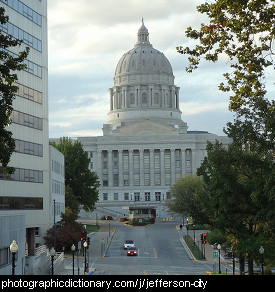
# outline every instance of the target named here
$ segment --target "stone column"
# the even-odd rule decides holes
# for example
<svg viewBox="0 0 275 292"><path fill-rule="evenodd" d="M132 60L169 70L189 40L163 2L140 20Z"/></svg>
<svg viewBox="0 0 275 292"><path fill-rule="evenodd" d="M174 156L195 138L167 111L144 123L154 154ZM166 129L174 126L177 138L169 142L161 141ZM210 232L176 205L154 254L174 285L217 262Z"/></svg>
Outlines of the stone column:
<svg viewBox="0 0 275 292"><path fill-rule="evenodd" d="M164 155L165 149L160 149L160 169L161 173L160 176L161 174L160 180L161 178L161 185L164 186L165 186L165 170Z"/></svg>
<svg viewBox="0 0 275 292"><path fill-rule="evenodd" d="M108 150L108 163L107 161L108 165L108 186L111 187L113 186L113 179L112 164L112 150Z"/></svg>
<svg viewBox="0 0 275 292"><path fill-rule="evenodd" d="M97 176L98 174L100 184L102 185L102 152L103 151L99 150L97 152Z"/></svg>
<svg viewBox="0 0 275 292"><path fill-rule="evenodd" d="M169 150L171 151L171 158L170 156L171 162L171 184L172 186L175 182L175 149L174 149Z"/></svg>
<svg viewBox="0 0 275 292"><path fill-rule="evenodd" d="M153 186L154 184L154 149L149 149L150 161L150 186Z"/></svg>
<svg viewBox="0 0 275 292"><path fill-rule="evenodd" d="M124 185L123 180L123 152L122 150L118 150L119 157L118 159L119 167L118 165L119 171L119 186L122 187Z"/></svg>
<svg viewBox="0 0 275 292"><path fill-rule="evenodd" d="M134 180L133 175L134 171L133 170L133 150L131 150L133 149L129 150L129 186L133 186L133 178Z"/></svg>
<svg viewBox="0 0 275 292"><path fill-rule="evenodd" d="M144 149L142 149L139 151L140 157L139 157L140 159L140 186L144 186Z"/></svg>

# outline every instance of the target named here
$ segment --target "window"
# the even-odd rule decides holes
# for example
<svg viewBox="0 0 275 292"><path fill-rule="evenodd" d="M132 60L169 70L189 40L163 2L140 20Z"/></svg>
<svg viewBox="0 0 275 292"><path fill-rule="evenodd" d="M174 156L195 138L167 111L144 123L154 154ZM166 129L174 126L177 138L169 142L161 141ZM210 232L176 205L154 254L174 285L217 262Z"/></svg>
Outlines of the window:
<svg viewBox="0 0 275 292"><path fill-rule="evenodd" d="M145 192L145 201L150 201L150 192Z"/></svg>
<svg viewBox="0 0 275 292"><path fill-rule="evenodd" d="M133 105L135 104L135 95L136 94L132 93L130 95L130 104Z"/></svg>
<svg viewBox="0 0 275 292"><path fill-rule="evenodd" d="M43 130L43 119L27 114L17 111L13 110L15 111L12 112L11 119L13 123L22 125L28 127L40 130Z"/></svg>
<svg viewBox="0 0 275 292"><path fill-rule="evenodd" d="M124 200L129 200L129 193L124 193Z"/></svg>
<svg viewBox="0 0 275 292"><path fill-rule="evenodd" d="M119 179L118 174L113 174L113 186L119 186Z"/></svg>
<svg viewBox="0 0 275 292"><path fill-rule="evenodd" d="M171 167L171 161L170 150L167 151L166 149L164 156L164 163L165 169L170 169Z"/></svg>
<svg viewBox="0 0 275 292"><path fill-rule="evenodd" d="M171 183L171 174L169 173L165 173L165 185L170 185Z"/></svg>
<svg viewBox="0 0 275 292"><path fill-rule="evenodd" d="M133 165L134 169L139 169L140 165L139 164L140 159L139 158L139 152L138 150L134 150L133 155Z"/></svg>
<svg viewBox="0 0 275 292"><path fill-rule="evenodd" d="M160 169L160 152L159 150L155 150L154 155L154 168L156 169Z"/></svg>
<svg viewBox="0 0 275 292"><path fill-rule="evenodd" d="M102 176L103 186L108 186L108 174L103 174Z"/></svg>
<svg viewBox="0 0 275 292"><path fill-rule="evenodd" d="M15 152L17 152L30 155L43 157L43 145L21 140L15 139Z"/></svg>
<svg viewBox="0 0 275 292"><path fill-rule="evenodd" d="M149 169L150 167L150 160L149 151L146 151L145 149L144 154L144 169Z"/></svg>
<svg viewBox="0 0 275 292"><path fill-rule="evenodd" d="M118 200L118 193L114 193L114 200Z"/></svg>
<svg viewBox="0 0 275 292"><path fill-rule="evenodd" d="M161 199L161 192L155 192L155 195L156 201L160 201Z"/></svg>
<svg viewBox="0 0 275 292"><path fill-rule="evenodd" d="M124 186L129 186L129 174L124 174L123 177L124 182Z"/></svg>
<svg viewBox="0 0 275 292"><path fill-rule="evenodd" d="M129 168L129 156L128 151L123 151L123 168L124 170L128 170Z"/></svg>
<svg viewBox="0 0 275 292"><path fill-rule="evenodd" d="M142 93L142 102L143 104L147 104L147 94L146 93Z"/></svg>
<svg viewBox="0 0 275 292"><path fill-rule="evenodd" d="M1 209L8 210L43 210L43 198L41 197L0 197L0 211Z"/></svg>
<svg viewBox="0 0 275 292"><path fill-rule="evenodd" d="M159 95L160 94L156 93L154 95L154 104L159 104Z"/></svg>
<svg viewBox="0 0 275 292"><path fill-rule="evenodd" d="M28 169L15 168L15 170L13 174L12 175L8 175L5 173L4 172L2 167L0 167L0 180L11 180L23 182L43 183L43 171Z"/></svg>
<svg viewBox="0 0 275 292"><path fill-rule="evenodd" d="M139 186L140 184L140 175L138 174L134 174L134 186Z"/></svg>
<svg viewBox="0 0 275 292"><path fill-rule="evenodd" d="M108 193L103 193L103 200L106 201L108 200Z"/></svg>
<svg viewBox="0 0 275 292"><path fill-rule="evenodd" d="M160 185L161 184L161 180L160 173L155 173L154 175L155 185Z"/></svg>
<svg viewBox="0 0 275 292"><path fill-rule="evenodd" d="M140 201L140 193L139 192L135 192L134 195L135 202L136 201Z"/></svg>
<svg viewBox="0 0 275 292"><path fill-rule="evenodd" d="M149 173L145 173L144 176L144 185L146 186L150 186L150 174Z"/></svg>

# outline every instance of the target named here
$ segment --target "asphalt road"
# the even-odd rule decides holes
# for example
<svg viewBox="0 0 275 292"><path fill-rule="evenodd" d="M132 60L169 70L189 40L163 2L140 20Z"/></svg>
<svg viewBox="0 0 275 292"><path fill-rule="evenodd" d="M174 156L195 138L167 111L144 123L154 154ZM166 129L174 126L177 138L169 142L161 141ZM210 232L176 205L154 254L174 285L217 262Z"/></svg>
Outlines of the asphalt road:
<svg viewBox="0 0 275 292"><path fill-rule="evenodd" d="M94 275L201 275L212 269L207 264L190 260L179 239L179 233L174 227L175 223L169 222L162 222L145 227L133 227L120 224L116 226L117 230L113 238L106 257L93 260L90 264L96 270ZM138 250L138 256L127 256L123 247L125 239L133 239Z"/></svg>

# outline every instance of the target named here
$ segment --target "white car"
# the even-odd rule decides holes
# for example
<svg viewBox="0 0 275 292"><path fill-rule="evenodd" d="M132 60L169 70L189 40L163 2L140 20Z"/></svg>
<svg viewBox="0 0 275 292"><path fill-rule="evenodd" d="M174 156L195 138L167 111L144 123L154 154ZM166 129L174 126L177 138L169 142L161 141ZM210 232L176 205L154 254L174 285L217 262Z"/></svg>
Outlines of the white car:
<svg viewBox="0 0 275 292"><path fill-rule="evenodd" d="M128 249L130 247L135 247L135 245L133 241L134 240L126 240L124 244L124 249Z"/></svg>

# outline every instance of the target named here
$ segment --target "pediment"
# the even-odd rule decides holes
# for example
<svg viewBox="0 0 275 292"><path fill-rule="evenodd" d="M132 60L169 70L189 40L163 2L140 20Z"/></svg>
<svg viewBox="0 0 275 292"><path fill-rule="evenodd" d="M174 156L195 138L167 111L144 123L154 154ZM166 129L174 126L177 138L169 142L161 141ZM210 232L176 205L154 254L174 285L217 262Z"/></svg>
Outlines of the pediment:
<svg viewBox="0 0 275 292"><path fill-rule="evenodd" d="M146 119L147 120L142 120L137 122L126 125L121 126L115 129L112 133L113 135L124 136L137 135L141 136L156 135L169 135L178 134L178 129L159 123Z"/></svg>

